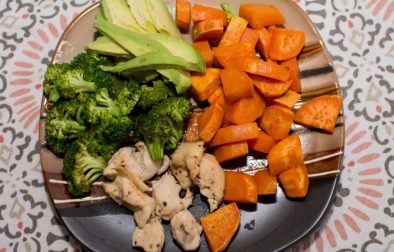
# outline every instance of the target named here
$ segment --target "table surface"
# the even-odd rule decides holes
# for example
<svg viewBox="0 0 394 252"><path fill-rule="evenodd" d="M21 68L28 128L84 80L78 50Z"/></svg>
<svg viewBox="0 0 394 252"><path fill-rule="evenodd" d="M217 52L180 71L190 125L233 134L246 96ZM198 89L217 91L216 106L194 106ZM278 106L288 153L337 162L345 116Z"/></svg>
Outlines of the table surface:
<svg viewBox="0 0 394 252"><path fill-rule="evenodd" d="M328 49L333 56L334 64L345 99L344 104L346 119L346 146L340 185L332 208L317 231L294 247L294 251L394 251L394 72L394 13L394 0L311 0L307 1L295 0L309 15L318 28ZM56 217L45 188L39 155L38 128L43 76L54 48L64 29L76 14L96 1L86 0L60 1L42 0L1 0L0 5L0 251L67 251L80 250L78 243L67 232Z"/></svg>

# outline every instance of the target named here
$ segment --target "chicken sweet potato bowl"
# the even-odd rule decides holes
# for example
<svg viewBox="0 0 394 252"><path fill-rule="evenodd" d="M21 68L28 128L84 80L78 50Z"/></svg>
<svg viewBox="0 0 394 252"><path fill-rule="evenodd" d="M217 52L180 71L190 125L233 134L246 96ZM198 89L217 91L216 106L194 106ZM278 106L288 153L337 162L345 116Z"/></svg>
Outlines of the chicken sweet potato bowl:
<svg viewBox="0 0 394 252"><path fill-rule="evenodd" d="M45 122L45 147L62 159L62 177L66 182L68 194L75 198L67 201L55 200L55 204L82 202L94 199L98 186L111 199L132 211L134 228L129 231L132 246L148 251L161 251L166 245L166 240L171 239L181 248L187 251L202 249L201 238L203 232L210 251L221 251L227 248L242 223L240 207L256 208L260 200L271 199L283 192L288 200L294 199L301 203L307 199L310 186L308 161L304 160L305 153L297 129L317 129L318 134L334 136L341 111L342 97L334 92L316 96L306 92L302 88L298 62L305 52L305 31L286 28L286 19L279 8L271 4L241 3L237 12L228 2L215 7L176 0L175 20L162 0L129 1L121 0L102 0L98 11L94 18L94 27L98 32L95 40L88 44L83 52L62 63L54 63L48 66L44 82L45 107L47 111ZM249 164L250 157L256 155L263 158L250 169L228 169L234 163ZM194 195L198 197L205 210L196 215L192 213ZM192 44L184 40L181 32L188 32L191 23ZM168 227L173 238L168 238L165 230ZM254 226L254 219L247 227ZM328 158L339 156L327 154Z"/></svg>

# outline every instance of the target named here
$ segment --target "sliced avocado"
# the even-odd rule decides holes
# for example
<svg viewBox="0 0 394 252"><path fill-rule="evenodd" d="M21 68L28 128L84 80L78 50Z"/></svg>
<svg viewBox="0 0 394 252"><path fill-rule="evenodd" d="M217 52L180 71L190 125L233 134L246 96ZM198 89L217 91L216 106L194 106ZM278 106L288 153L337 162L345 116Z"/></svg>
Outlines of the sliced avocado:
<svg viewBox="0 0 394 252"><path fill-rule="evenodd" d="M178 84L178 85L175 86L177 93L180 94L184 93L190 88L192 84L189 72L184 70L180 70L180 80Z"/></svg>
<svg viewBox="0 0 394 252"><path fill-rule="evenodd" d="M176 37L180 37L181 38L182 36L174 20L174 19L165 3L161 0L145 0L148 8L148 11L151 15L151 17L155 25L156 29L159 33L165 33Z"/></svg>
<svg viewBox="0 0 394 252"><path fill-rule="evenodd" d="M101 7L104 13L105 18L112 23L119 26L131 31L142 33L146 33L146 31L141 28L136 21L131 13L130 9L126 1L127 0L101 0Z"/></svg>
<svg viewBox="0 0 394 252"><path fill-rule="evenodd" d="M154 51L136 57L126 62L118 64L114 66L101 66L101 69L105 71L118 73L135 71L148 70L153 70L163 68L168 68L179 67L181 68L188 64L182 57L174 56L168 53L159 51Z"/></svg>
<svg viewBox="0 0 394 252"><path fill-rule="evenodd" d="M146 35L154 39L160 43L167 48L170 53L176 56L181 57L190 64L191 64L192 68L188 68L194 71L203 72L205 71L205 64L204 60L199 52L190 44L183 39L164 34L148 34Z"/></svg>
<svg viewBox="0 0 394 252"><path fill-rule="evenodd" d="M127 0L127 2L130 8L130 10L133 16L139 25L141 27L149 33L157 33L154 22L153 21L148 11L148 7L146 6L146 2L143 0Z"/></svg>
<svg viewBox="0 0 394 252"><path fill-rule="evenodd" d="M159 75L156 71L150 70L146 70L148 71L139 71L127 73L123 74L125 77L134 79L135 80L138 82L143 83L149 82L157 78Z"/></svg>
<svg viewBox="0 0 394 252"><path fill-rule="evenodd" d="M92 51L97 53L100 54L118 57L126 58L130 58L130 56L131 56L129 52L125 50L120 46L115 43L107 37L105 36L100 36L102 37L98 37L95 41L90 43L87 48Z"/></svg>

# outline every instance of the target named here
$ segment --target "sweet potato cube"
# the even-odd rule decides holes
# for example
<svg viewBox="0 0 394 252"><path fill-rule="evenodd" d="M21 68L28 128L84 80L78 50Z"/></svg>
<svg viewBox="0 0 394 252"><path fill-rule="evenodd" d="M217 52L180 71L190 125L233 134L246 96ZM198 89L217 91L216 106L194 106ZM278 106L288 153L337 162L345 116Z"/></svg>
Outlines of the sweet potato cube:
<svg viewBox="0 0 394 252"><path fill-rule="evenodd" d="M301 85L300 75L299 71L298 64L296 57L295 57L288 59L289 60L282 61L280 65L287 67L290 71L290 80L292 80L292 82L290 88L292 90L298 93L299 92L300 92L302 88Z"/></svg>
<svg viewBox="0 0 394 252"><path fill-rule="evenodd" d="M198 50L201 54L205 62L207 68L208 67L212 67L213 61L213 53L210 46L208 41L206 40L202 40L204 41L198 41L193 43L193 47Z"/></svg>
<svg viewBox="0 0 394 252"><path fill-rule="evenodd" d="M240 142L230 143L218 146L214 149L214 154L218 162L220 163L228 161L242 157L247 155L249 151L248 149L248 145L246 141L242 141Z"/></svg>
<svg viewBox="0 0 394 252"><path fill-rule="evenodd" d="M228 202L245 203L257 203L257 187L255 179L250 175L241 172L225 171L225 181L224 200Z"/></svg>
<svg viewBox="0 0 394 252"><path fill-rule="evenodd" d="M276 140L280 140L286 138L290 131L292 123L294 119L294 113L290 110L286 108L277 105L273 105L267 107L264 112L262 117L258 121L260 127L262 127L272 138Z"/></svg>
<svg viewBox="0 0 394 252"><path fill-rule="evenodd" d="M240 43L250 43L254 48L258 42L259 38L259 34L254 30L250 28L246 28L242 36L241 35Z"/></svg>
<svg viewBox="0 0 394 252"><path fill-rule="evenodd" d="M215 60L223 67L226 68L234 67L242 70L245 59L253 57L256 57L255 54L254 46L249 43L240 43L238 44L229 45L223 46L215 47L211 50L213 50Z"/></svg>
<svg viewBox="0 0 394 252"><path fill-rule="evenodd" d="M230 143L242 141L256 138L258 135L259 130L256 123L254 122L252 123L245 124L239 125L233 125L225 127L219 129L216 134L212 140L209 144L209 146L215 146Z"/></svg>
<svg viewBox="0 0 394 252"><path fill-rule="evenodd" d="M214 103L199 117L198 122L198 128L199 136L204 142L208 142L213 138L217 131L220 127L221 126L224 115L223 109L222 108L219 104L215 103Z"/></svg>
<svg viewBox="0 0 394 252"><path fill-rule="evenodd" d="M219 209L214 212L207 215L201 217L200 220L210 251L217 252L224 251L229 244L233 236L234 236L240 225L240 213L236 203L231 203Z"/></svg>
<svg viewBox="0 0 394 252"><path fill-rule="evenodd" d="M235 124L244 124L253 122L263 114L266 105L264 101L260 95L253 91L253 97L244 98L240 99L232 104L232 105L228 107L227 112L226 118L231 122Z"/></svg>
<svg viewBox="0 0 394 252"><path fill-rule="evenodd" d="M296 198L302 198L306 196L308 191L309 186L309 182L308 173L306 168L304 164L300 164L283 172L279 175L279 180L282 185L283 188L287 197Z"/></svg>
<svg viewBox="0 0 394 252"><path fill-rule="evenodd" d="M295 117L295 121L304 125L312 127L321 129L331 133L334 131L337 118L342 106L342 97L335 95L322 95L311 100L302 105L300 109L296 113Z"/></svg>
<svg viewBox="0 0 394 252"><path fill-rule="evenodd" d="M265 26L274 25L280 25L285 23L285 19L278 9L274 5L264 4L257 4L252 3L248 4L240 4L239 15L243 17L248 20L250 25L254 29L259 29Z"/></svg>
<svg viewBox="0 0 394 252"><path fill-rule="evenodd" d="M268 169L271 175L275 176L280 174L286 170L292 168L302 165L304 165L304 160L300 140L298 135L293 134L277 143L270 151L267 156L268 162Z"/></svg>
<svg viewBox="0 0 394 252"><path fill-rule="evenodd" d="M285 94L279 97L274 99L273 101L277 104L281 105L289 109L292 109L293 107L301 97L301 95L291 90L288 90Z"/></svg>
<svg viewBox="0 0 394 252"><path fill-rule="evenodd" d="M253 82L249 76L244 72L236 68L226 68L219 71L220 78L223 86L223 91L226 98L231 102L235 101L242 98L253 97L254 91Z"/></svg>
<svg viewBox="0 0 394 252"><path fill-rule="evenodd" d="M248 140L249 147L254 150L257 151L264 153L269 153L269 152L276 143L276 142L271 136L267 134L263 131L259 131L258 136L258 137L254 139Z"/></svg>
<svg viewBox="0 0 394 252"><path fill-rule="evenodd" d="M195 74L191 77L192 83L191 91L194 96L197 100L201 102L206 100L209 96L217 90L221 85L219 74L219 69L215 68L207 68L206 72L201 74Z"/></svg>
<svg viewBox="0 0 394 252"><path fill-rule="evenodd" d="M255 75L251 75L251 78L254 84L254 85L257 89L263 96L268 98L281 96L282 95L288 90L292 82L292 80L284 81L280 81L273 79Z"/></svg>
<svg viewBox="0 0 394 252"><path fill-rule="evenodd" d="M263 169L265 170L261 170L257 171L254 175L254 178L256 182L258 195L273 195L277 193L277 178L276 176L272 176L267 169Z"/></svg>
<svg viewBox="0 0 394 252"><path fill-rule="evenodd" d="M223 20L219 19L211 19L200 22L193 27L192 38L193 36L193 41L207 40L211 41L212 40L216 40L220 39L223 35L224 31L224 27Z"/></svg>
<svg viewBox="0 0 394 252"><path fill-rule="evenodd" d="M287 81L289 78L290 74L290 70L287 68L283 66L278 65L269 63L257 58L258 57L251 57L253 58L248 58L244 60L243 61L243 70L248 73L262 76L282 81Z"/></svg>

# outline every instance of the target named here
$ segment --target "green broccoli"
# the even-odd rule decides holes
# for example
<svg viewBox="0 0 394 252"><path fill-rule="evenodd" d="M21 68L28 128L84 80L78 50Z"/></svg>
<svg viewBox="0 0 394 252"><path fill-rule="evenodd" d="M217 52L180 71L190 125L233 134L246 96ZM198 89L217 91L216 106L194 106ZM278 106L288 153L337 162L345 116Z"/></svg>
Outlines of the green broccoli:
<svg viewBox="0 0 394 252"><path fill-rule="evenodd" d="M84 141L75 141L70 148L66 153L63 162L63 171L65 176L68 181L68 190L72 195L77 196L81 196L89 192L91 184L101 176L103 171L107 164L107 161L102 157L94 154L90 152L88 146L89 142L85 143Z"/></svg>
<svg viewBox="0 0 394 252"><path fill-rule="evenodd" d="M59 75L55 81L55 87L59 90L62 97L67 98L75 98L79 93L86 92L92 92L96 91L96 87L95 83L84 80L84 75L82 69L70 69L63 72Z"/></svg>
<svg viewBox="0 0 394 252"><path fill-rule="evenodd" d="M49 113L46 122L46 136L55 138L61 140L77 138L80 133L86 131L86 126L78 122L76 118L77 118L79 106L77 100L66 100L53 107Z"/></svg>
<svg viewBox="0 0 394 252"><path fill-rule="evenodd" d="M120 76L112 73L105 72L98 66L102 65L107 66L112 66L114 63L109 57L97 54L89 50L85 52L80 54L75 57L70 64L72 68L82 69L84 74L84 79L91 82L94 82L98 88L103 87L107 88L111 87L113 82L120 80Z"/></svg>
<svg viewBox="0 0 394 252"><path fill-rule="evenodd" d="M136 82L131 80L129 81L118 81L113 83L113 88L112 86L109 90L109 96L113 99L115 103L119 108L122 115L126 115L130 114L139 100L140 99L141 91L140 85Z"/></svg>
<svg viewBox="0 0 394 252"><path fill-rule="evenodd" d="M60 98L60 94L58 89L55 85L55 81L58 77L61 74L69 69L69 65L67 64L52 64L48 66L48 67L44 77L43 87L44 89L44 94L48 97L49 101L56 102Z"/></svg>
<svg viewBox="0 0 394 252"><path fill-rule="evenodd" d="M147 147L152 159L156 160L162 158L164 154L164 150L170 151L175 149L182 138L183 134L184 122L190 114L191 110L191 104L186 98L180 97L172 97L153 107L148 114L143 114L136 117L135 121L134 134L136 138L143 139L147 145Z"/></svg>
<svg viewBox="0 0 394 252"><path fill-rule="evenodd" d="M182 122L186 120L189 116L191 112L192 108L190 101L183 97L171 97L154 106L153 107L150 112L151 113L156 113L163 116L167 116L171 118L177 122Z"/></svg>
<svg viewBox="0 0 394 252"><path fill-rule="evenodd" d="M139 100L138 105L141 109L149 109L153 106L160 103L170 97L172 97L175 95L173 91L169 88L163 80L156 80L158 81L153 81L153 85L152 86L144 85L141 87L141 96Z"/></svg>
<svg viewBox="0 0 394 252"><path fill-rule="evenodd" d="M79 115L80 109L79 104L77 100L73 99L74 100L66 100L59 103L51 109L47 116L46 125L46 143L49 148L57 155L64 154L70 145L72 141L76 139L83 132L87 130L86 126L77 119Z"/></svg>
<svg viewBox="0 0 394 252"><path fill-rule="evenodd" d="M107 141L118 143L123 142L127 139L129 135L133 128L133 121L127 116L115 117L108 114L101 119L103 119L101 123L97 126L100 131Z"/></svg>

